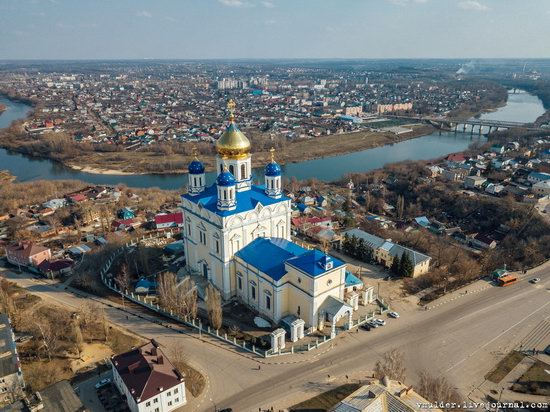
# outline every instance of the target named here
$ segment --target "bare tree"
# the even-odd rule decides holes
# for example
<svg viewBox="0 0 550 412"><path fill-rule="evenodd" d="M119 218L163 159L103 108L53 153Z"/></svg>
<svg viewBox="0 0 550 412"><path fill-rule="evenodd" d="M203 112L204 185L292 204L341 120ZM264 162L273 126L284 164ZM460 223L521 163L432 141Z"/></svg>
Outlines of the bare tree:
<svg viewBox="0 0 550 412"><path fill-rule="evenodd" d="M208 285L206 292L206 300L208 315L211 324L213 328L217 330L221 328L222 324L223 315L222 310L221 300L221 296L218 290L212 285Z"/></svg>
<svg viewBox="0 0 550 412"><path fill-rule="evenodd" d="M384 377L388 377L389 379L396 380L400 382L404 382L406 369L404 363L403 353L396 349L393 349L384 353L382 359L377 361L375 367L375 376L380 379Z"/></svg>
<svg viewBox="0 0 550 412"><path fill-rule="evenodd" d="M166 272L157 276L157 294L161 305L165 310L170 311L176 311L177 303L176 291L177 285L176 277L174 273L170 272Z"/></svg>
<svg viewBox="0 0 550 412"><path fill-rule="evenodd" d="M447 380L444 376L436 377L431 376L427 371L424 370L419 373L419 382L418 393L428 400L433 402L450 403L454 402L458 403L462 401L461 396Z"/></svg>
<svg viewBox="0 0 550 412"><path fill-rule="evenodd" d="M84 343L82 332L79 321L75 318L72 323L74 337L73 335L73 342L77 357L80 358L81 354L82 347Z"/></svg>
<svg viewBox="0 0 550 412"><path fill-rule="evenodd" d="M190 277L186 277L182 281L178 283L176 274L170 272L166 272L158 277L157 293L162 307L166 310L171 311L180 316L185 317L190 316L196 319L198 308L197 295L197 291L194 283Z"/></svg>
<svg viewBox="0 0 550 412"><path fill-rule="evenodd" d="M40 318L36 318L33 324L36 329L37 333L41 342L41 349L43 349L47 356L49 361L51 361L53 355L58 347L60 339L59 330L51 325L47 320Z"/></svg>
<svg viewBox="0 0 550 412"><path fill-rule="evenodd" d="M125 262L121 266L120 270L115 280L118 285L121 292L125 292L129 289L131 280L130 281L130 277L128 267Z"/></svg>

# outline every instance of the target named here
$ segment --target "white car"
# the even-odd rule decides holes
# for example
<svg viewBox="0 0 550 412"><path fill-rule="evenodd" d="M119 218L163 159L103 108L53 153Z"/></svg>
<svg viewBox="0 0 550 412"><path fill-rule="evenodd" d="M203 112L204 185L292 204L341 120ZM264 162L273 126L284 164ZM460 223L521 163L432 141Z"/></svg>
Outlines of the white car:
<svg viewBox="0 0 550 412"><path fill-rule="evenodd" d="M535 284L536 284L540 282L540 278L534 278L530 280L530 283Z"/></svg>
<svg viewBox="0 0 550 412"><path fill-rule="evenodd" d="M111 383L111 379L110 378L106 378L97 382L95 386L96 389L99 389Z"/></svg>
<svg viewBox="0 0 550 412"><path fill-rule="evenodd" d="M392 311L390 312L388 312L388 316L392 317L393 318L399 318L400 316L398 312Z"/></svg>
<svg viewBox="0 0 550 412"><path fill-rule="evenodd" d="M385 326L386 324L387 323L383 320L378 318L376 319L374 319L373 322L381 326Z"/></svg>

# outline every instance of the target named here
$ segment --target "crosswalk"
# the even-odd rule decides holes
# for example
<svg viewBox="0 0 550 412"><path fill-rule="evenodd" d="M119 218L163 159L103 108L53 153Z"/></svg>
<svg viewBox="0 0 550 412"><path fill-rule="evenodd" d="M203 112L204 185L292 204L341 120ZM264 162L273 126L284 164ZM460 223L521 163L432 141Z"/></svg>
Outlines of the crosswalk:
<svg viewBox="0 0 550 412"><path fill-rule="evenodd" d="M519 344L516 349L519 351L532 351L533 349L537 351L543 351L550 343L550 321L546 320L543 320L533 328L533 329Z"/></svg>

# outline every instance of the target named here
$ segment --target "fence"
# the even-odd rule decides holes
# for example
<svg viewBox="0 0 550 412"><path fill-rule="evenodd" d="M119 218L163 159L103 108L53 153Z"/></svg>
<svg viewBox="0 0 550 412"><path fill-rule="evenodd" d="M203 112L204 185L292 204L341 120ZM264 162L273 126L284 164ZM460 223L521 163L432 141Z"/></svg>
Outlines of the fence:
<svg viewBox="0 0 550 412"><path fill-rule="evenodd" d="M162 316L184 325L201 336L204 332L208 335L240 349L266 358L271 357L311 351L317 349L321 346L333 340L336 336L332 338L325 336L321 339L317 339L315 343L309 343L306 345L294 345L287 349L280 349L274 352L272 349L264 350L258 348L253 344L248 343L244 340L240 340L235 337L231 338L225 333L220 335L219 330L214 330L210 326L204 327L200 318L194 319L184 318L175 314L171 311L166 311L157 304L147 302L145 297L133 293L126 290L122 291L112 279L107 277L107 275L115 259L123 253L125 249L137 246L140 241L150 240L166 236L166 232L152 234L148 236L143 236L139 239L130 241L111 255L106 262L100 271L102 283L107 287L116 293L131 301L157 313ZM353 320L351 325L348 329L359 326L373 318L376 313L372 312L371 316L367 315L364 319ZM384 311L388 310L389 306Z"/></svg>
<svg viewBox="0 0 550 412"><path fill-rule="evenodd" d="M235 338L229 338L227 334L221 335L218 330L214 330L210 326L204 327L200 319L186 319L179 316L171 311L166 311L157 304L147 302L145 298L126 290L122 291L111 278L108 278L107 275L115 259L122 254L124 250L137 245L140 241L158 238L166 235L166 233L153 234L144 236L140 239L131 241L113 253L108 259L100 271L102 283L107 287L116 293L131 301L157 313L157 314L175 321L188 327L200 336L205 333L224 342L251 353L266 357L266 352L243 340L241 341Z"/></svg>

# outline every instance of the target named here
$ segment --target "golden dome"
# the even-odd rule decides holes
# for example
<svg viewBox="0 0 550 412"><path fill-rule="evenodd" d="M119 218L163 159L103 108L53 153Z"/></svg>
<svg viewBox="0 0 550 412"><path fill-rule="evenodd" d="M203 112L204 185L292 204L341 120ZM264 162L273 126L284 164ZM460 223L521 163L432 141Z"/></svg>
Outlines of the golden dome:
<svg viewBox="0 0 550 412"><path fill-rule="evenodd" d="M250 151L250 142L246 136L240 131L235 122L234 116L235 104L234 100L229 100L227 105L230 115L229 117L230 123L223 134L217 142L216 145L217 151L220 156L230 158L237 158L246 157Z"/></svg>

